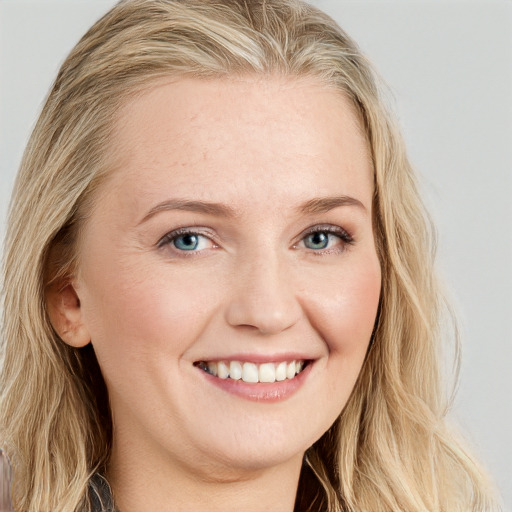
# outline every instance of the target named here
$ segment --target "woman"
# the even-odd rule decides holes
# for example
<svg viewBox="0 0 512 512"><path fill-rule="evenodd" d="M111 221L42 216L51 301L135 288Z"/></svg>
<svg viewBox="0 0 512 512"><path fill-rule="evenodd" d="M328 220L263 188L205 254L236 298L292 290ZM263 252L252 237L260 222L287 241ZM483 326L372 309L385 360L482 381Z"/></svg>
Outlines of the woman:
<svg viewBox="0 0 512 512"><path fill-rule="evenodd" d="M27 148L14 193L5 258L5 360L1 379L1 439L14 464L13 500L16 510L161 510L334 511L489 510L494 506L484 475L444 425L447 402L442 393L438 364L442 299L433 274L432 237L401 140L380 98L371 69L352 41L322 12L291 0L269 2L134 0L120 3L84 36L62 67Z"/></svg>

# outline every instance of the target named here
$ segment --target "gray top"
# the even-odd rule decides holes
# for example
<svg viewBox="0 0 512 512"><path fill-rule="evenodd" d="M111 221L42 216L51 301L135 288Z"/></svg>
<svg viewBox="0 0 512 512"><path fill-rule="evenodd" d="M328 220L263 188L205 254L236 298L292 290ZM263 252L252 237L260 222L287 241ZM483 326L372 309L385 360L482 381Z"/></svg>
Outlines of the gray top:
<svg viewBox="0 0 512 512"><path fill-rule="evenodd" d="M91 507L91 512L118 512L114 505L111 489L105 477L99 474L95 474L90 480L89 491L89 499Z"/></svg>

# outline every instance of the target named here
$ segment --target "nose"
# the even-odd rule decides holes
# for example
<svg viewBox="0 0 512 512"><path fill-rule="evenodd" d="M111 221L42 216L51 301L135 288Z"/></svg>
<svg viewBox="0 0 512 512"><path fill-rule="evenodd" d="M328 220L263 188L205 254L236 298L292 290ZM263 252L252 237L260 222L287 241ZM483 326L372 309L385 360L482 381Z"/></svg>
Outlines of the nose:
<svg viewBox="0 0 512 512"><path fill-rule="evenodd" d="M253 257L238 268L232 277L234 284L231 289L229 301L226 311L226 322L233 327L246 327L266 335L276 334L285 330L296 324L302 315L302 308L294 289L290 274L276 258L273 259L267 256L258 257Z"/></svg>

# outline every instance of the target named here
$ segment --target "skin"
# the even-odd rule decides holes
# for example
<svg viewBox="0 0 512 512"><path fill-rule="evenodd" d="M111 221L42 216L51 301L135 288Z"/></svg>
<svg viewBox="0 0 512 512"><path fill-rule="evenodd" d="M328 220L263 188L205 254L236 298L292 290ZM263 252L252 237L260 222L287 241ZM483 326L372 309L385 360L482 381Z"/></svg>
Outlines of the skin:
<svg viewBox="0 0 512 512"><path fill-rule="evenodd" d="M246 77L235 79L161 81L127 103L116 120L115 167L100 189L80 242L80 269L69 285L50 296L50 316L63 340L76 347L92 342L109 391L114 425L114 446L108 474L120 511L292 511L304 452L330 427L346 404L362 366L375 321L382 277L372 229L373 178L367 143L350 103L339 93L308 79ZM314 361L296 393L274 402L248 400L211 384L211 377L193 363L202 360L227 359L234 354L275 358L291 353L304 355ZM176 199L224 204L227 213L156 207L163 202ZM179 228L191 227L200 234L198 249L181 252L167 234ZM316 198L351 197L349 202L305 211L299 209ZM325 248L311 247L310 227L328 237Z"/></svg>

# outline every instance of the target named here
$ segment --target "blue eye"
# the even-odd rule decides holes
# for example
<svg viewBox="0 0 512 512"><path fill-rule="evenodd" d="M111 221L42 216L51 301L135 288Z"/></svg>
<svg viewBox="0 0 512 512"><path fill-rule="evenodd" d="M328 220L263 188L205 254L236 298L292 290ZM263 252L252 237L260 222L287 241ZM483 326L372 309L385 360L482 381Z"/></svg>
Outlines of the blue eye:
<svg viewBox="0 0 512 512"><path fill-rule="evenodd" d="M338 226L327 225L329 226L319 226L312 229L302 238L300 244L307 249L323 254L332 250L339 252L342 252L346 247L346 246L354 243L353 239L345 230Z"/></svg>
<svg viewBox="0 0 512 512"><path fill-rule="evenodd" d="M305 246L309 249L320 250L328 248L329 243L334 236L324 231L319 231L308 235L304 238L304 242Z"/></svg>
<svg viewBox="0 0 512 512"><path fill-rule="evenodd" d="M174 238L173 244L177 249L185 251L193 251L197 249L199 245L199 235L191 233L187 233Z"/></svg>
<svg viewBox="0 0 512 512"><path fill-rule="evenodd" d="M186 252L191 253L199 252L205 249L215 247L215 245L209 237L198 233L194 231L189 231L184 229L180 229L167 234L159 241L158 246L161 247L170 246L175 252L182 253Z"/></svg>

